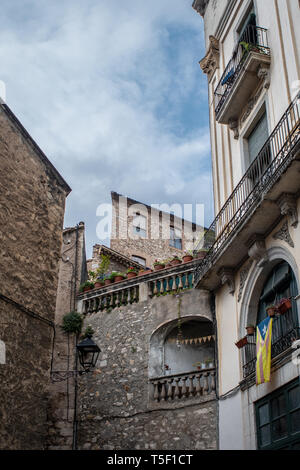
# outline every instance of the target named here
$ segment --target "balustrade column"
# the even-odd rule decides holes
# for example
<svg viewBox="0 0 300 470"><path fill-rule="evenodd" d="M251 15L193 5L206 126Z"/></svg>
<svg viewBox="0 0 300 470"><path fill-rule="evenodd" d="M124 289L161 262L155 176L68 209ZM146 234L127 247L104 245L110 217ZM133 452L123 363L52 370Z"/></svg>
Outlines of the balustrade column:
<svg viewBox="0 0 300 470"><path fill-rule="evenodd" d="M171 378L167 380L168 384L168 401L172 401L173 389L172 390L173 379Z"/></svg>

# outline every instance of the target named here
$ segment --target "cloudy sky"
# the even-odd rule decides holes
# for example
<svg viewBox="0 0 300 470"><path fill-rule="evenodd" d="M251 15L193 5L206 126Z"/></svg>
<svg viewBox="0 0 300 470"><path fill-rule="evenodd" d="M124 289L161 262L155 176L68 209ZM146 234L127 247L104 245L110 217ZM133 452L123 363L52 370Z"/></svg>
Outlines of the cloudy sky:
<svg viewBox="0 0 300 470"><path fill-rule="evenodd" d="M86 223L87 253L90 257L92 244L97 243L96 228L99 219L96 215L97 205L110 201L111 190L146 203L205 203L205 223L209 223L213 216L212 190L206 80L197 62L205 55L202 18L191 8L192 0L1 0L0 61L0 79L5 82L7 103L72 188L66 207L65 226L72 226L82 220Z"/></svg>

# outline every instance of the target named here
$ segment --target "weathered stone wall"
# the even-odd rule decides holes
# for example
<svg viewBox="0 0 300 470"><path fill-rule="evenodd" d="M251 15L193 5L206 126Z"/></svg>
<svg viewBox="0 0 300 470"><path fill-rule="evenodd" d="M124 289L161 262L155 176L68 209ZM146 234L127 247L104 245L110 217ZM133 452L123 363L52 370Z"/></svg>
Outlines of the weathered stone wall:
<svg viewBox="0 0 300 470"><path fill-rule="evenodd" d="M75 227L68 228L63 231L63 239L60 264L55 317L56 333L54 346L53 367L53 373L75 370L76 335L72 334L66 334L61 328L63 320L63 316L71 311L76 310L76 297L80 285L87 277L86 269L84 227L84 223L82 221ZM48 416L48 430L47 449L52 450L63 450L72 449L73 439L73 428L75 397L74 392L75 382L74 377L70 377L65 380L58 382L51 383L49 387Z"/></svg>
<svg viewBox="0 0 300 470"><path fill-rule="evenodd" d="M13 450L24 449L29 450L44 449L46 432L47 408L47 386L49 382L50 353L52 344L53 330L50 326L37 319L30 317L19 309L0 300L0 313L1 323L0 336L6 345L6 364L0 365L0 449L8 449Z"/></svg>
<svg viewBox="0 0 300 470"><path fill-rule="evenodd" d="M141 204L140 210L140 214L146 217L147 227L147 233L145 238L141 237L133 233L133 206L138 207L137 202L127 198L127 211L123 211L123 204L117 193L112 193L113 214L112 221L112 234L110 242L111 248L121 253L130 258L134 255L144 258L148 267L152 267L153 263L156 259L165 260L177 256L182 257L184 250L189 250L193 248L193 241L191 232L197 229L202 233L200 227L186 222L186 227L183 223L183 220L173 216L169 219L162 215L162 211L151 211L151 207ZM174 247L170 246L170 225L177 227L182 229L182 249L178 249ZM123 237L122 232L123 228L127 229L127 236Z"/></svg>
<svg viewBox="0 0 300 470"><path fill-rule="evenodd" d="M115 309L110 312L102 312L87 315L85 323L92 326L95 331L94 339L101 348L101 352L96 368L93 372L80 377L78 408L78 449L213 449L217 447L217 406L214 394L198 399L179 400L170 404L166 402L156 404L149 397L149 386L148 368L150 340L154 332L163 325L169 322L177 322L178 314L178 298L172 294ZM212 320L210 308L210 295L207 291L191 290L181 294L181 314L182 320L201 318Z"/></svg>
<svg viewBox="0 0 300 470"><path fill-rule="evenodd" d="M51 323L54 319L59 262L65 201L69 188L47 159L31 140L29 136L7 108L1 104L0 109L0 282L0 308L1 312L0 329L0 339L5 342L7 351L6 364L0 365L0 412L1 416L0 437L0 449L42 449L44 445L46 422L46 388L49 382L53 331ZM26 313L24 308L36 314L36 319ZM49 325L40 320L39 316L50 320Z"/></svg>

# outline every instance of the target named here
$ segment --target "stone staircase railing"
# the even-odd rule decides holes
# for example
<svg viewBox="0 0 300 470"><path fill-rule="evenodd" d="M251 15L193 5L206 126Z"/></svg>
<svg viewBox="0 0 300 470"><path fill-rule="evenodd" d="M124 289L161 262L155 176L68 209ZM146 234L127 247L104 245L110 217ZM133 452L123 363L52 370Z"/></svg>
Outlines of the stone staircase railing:
<svg viewBox="0 0 300 470"><path fill-rule="evenodd" d="M200 371L196 371L187 373L165 376L157 378L151 378L150 381L152 387L151 396L152 401L157 403L162 402L168 402L206 396L215 393L216 387L216 377L215 379L216 372L214 368L210 369L204 369Z"/></svg>

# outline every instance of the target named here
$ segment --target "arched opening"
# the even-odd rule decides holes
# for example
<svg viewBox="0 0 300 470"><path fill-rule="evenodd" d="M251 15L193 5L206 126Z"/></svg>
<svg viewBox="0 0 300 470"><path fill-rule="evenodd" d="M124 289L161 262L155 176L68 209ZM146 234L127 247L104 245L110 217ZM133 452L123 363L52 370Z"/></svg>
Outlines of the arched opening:
<svg viewBox="0 0 300 470"><path fill-rule="evenodd" d="M212 323L209 321L190 320L182 324L180 330L176 324L173 328L167 335L164 342L164 363L166 375L182 373L214 367L214 350L215 348Z"/></svg>
<svg viewBox="0 0 300 470"><path fill-rule="evenodd" d="M297 282L292 267L285 261L279 260L273 264L271 269L266 276L262 285L257 281L257 285L261 285L255 293L256 297L256 308L253 312L255 305L252 305L252 310L247 317L252 319L247 322L256 326L267 317L267 307L279 304L280 300L287 298L291 299L291 307L282 315L278 314L273 318L271 354L273 358L290 348L293 342L300 337L299 320L297 304L294 298L298 293ZM248 343L244 349L243 365L244 373L244 378L255 371L256 357L256 330L255 333L248 338Z"/></svg>
<svg viewBox="0 0 300 470"><path fill-rule="evenodd" d="M149 370L150 386L150 399L158 402L179 399L194 398L214 392L216 387L215 382L215 340L212 322L206 318L202 317L183 317L178 320L174 320L163 325L153 333L150 343Z"/></svg>

